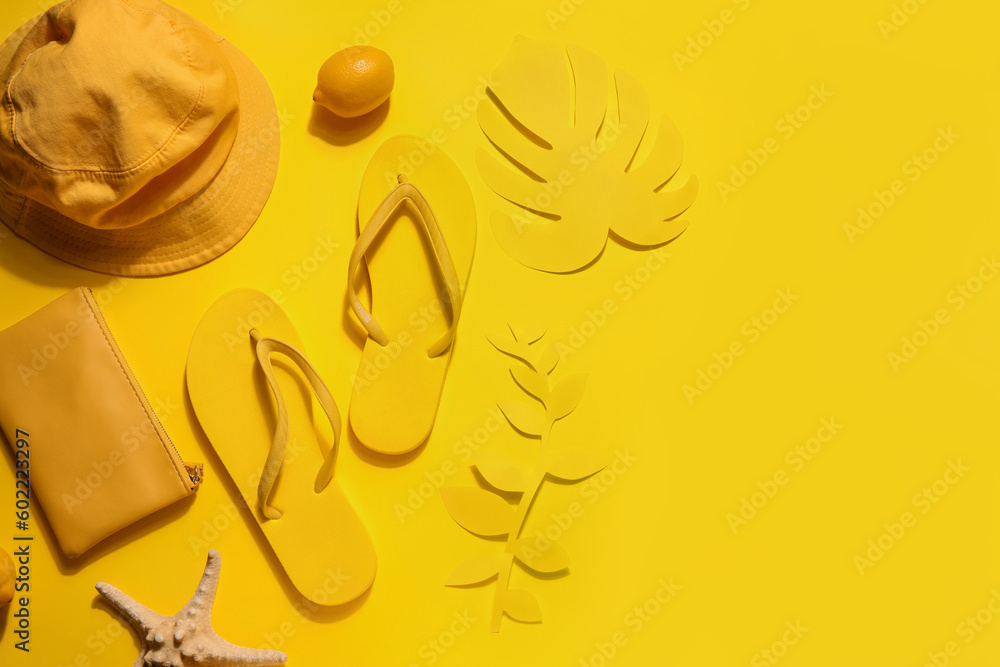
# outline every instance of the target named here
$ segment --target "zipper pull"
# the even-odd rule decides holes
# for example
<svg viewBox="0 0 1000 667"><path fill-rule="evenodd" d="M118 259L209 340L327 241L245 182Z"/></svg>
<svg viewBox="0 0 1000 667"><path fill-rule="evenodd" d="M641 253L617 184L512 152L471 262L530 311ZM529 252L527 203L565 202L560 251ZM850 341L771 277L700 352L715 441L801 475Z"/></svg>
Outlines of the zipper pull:
<svg viewBox="0 0 1000 667"><path fill-rule="evenodd" d="M190 479L194 489L197 489L203 479L203 475L204 465L201 463L184 463L184 467Z"/></svg>

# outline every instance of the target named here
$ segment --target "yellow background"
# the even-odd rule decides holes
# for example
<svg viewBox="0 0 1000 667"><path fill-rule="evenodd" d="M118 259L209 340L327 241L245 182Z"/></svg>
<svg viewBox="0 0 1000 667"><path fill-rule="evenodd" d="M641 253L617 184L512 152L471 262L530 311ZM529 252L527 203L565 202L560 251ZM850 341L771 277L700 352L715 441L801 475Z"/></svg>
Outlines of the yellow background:
<svg viewBox="0 0 1000 667"><path fill-rule="evenodd" d="M33 517L32 653L14 651L11 620L0 621L0 665L131 665L138 641L96 597L93 583L107 580L156 610L172 614L190 597L204 565L203 537L222 552L224 569L213 621L222 637L247 646L281 645L292 665L361 665L602 664L599 645L621 630L627 640L607 665L759 665L790 623L809 628L778 662L788 665L923 665L954 640L960 667L995 665L1000 657L1000 617L969 638L958 626L985 607L1000 582L997 549L1000 279L992 279L960 310L949 294L997 252L997 133L1000 128L1000 11L981 2L927 2L887 37L878 26L893 14L893 1L824 3L781 2L542 2L462 3L402 0L371 41L393 57L397 80L388 111L356 124L333 123L310 100L318 66L390 5L381 1L343 3L254 0L182 0L176 3L246 51L270 81L283 121L280 168L273 194L256 226L236 248L212 264L170 278L120 281L62 264L12 236L0 240L0 327L9 325L76 285L89 285L105 298L104 314L184 458L207 463L207 480L194 500L127 531L78 563L61 563L38 511ZM185 398L183 372L188 343L202 312L221 294L240 285L281 292L311 355L345 412L360 351L345 325L343 296L359 179L379 143L398 133L430 134L444 128L444 148L463 169L477 198L480 237L459 338L431 441L419 454L386 466L345 443L336 473L373 535L381 565L371 594L358 603L305 617L294 608L298 598L248 517L226 518L231 492ZM546 275L521 266L499 250L487 219L500 202L475 172L474 148L488 145L475 121L454 114L500 61L517 33L582 45L643 82L657 108L670 114L686 139L685 173L703 181L687 232L667 248L670 260L626 300L623 285L651 256L611 243L596 265L572 276ZM403 523L395 509L434 472L455 465L447 484L475 483L457 444L488 422L494 400L520 397L507 372L508 359L489 346L484 332L506 321L547 321L550 339L567 341L608 298L619 308L555 373L589 372L585 400L553 433L553 443L577 442L611 459L627 449L637 460L591 503L579 485L545 485L526 530L544 529L575 500L585 509L559 540L574 560L568 576L537 581L515 567L513 584L535 593L546 617L539 626L505 620L501 634L488 633L493 588L449 589L442 585L453 568L468 557L498 553L502 546L466 533L448 516L437 492ZM780 148L724 202L717 186L771 136ZM726 518L780 470L789 481L735 534ZM845 230L897 178L907 189L853 244ZM861 575L854 560L907 511L917 522ZM799 472L785 459L831 416L844 427ZM944 475L950 459L971 469L924 515L912 498ZM894 370L889 358L941 308L949 318L911 360ZM737 341L746 351L691 403L682 390ZM903 167L948 128L960 136L915 183ZM638 631L625 617L671 579L683 589ZM807 101L814 85L833 95L789 138L775 124ZM725 8L734 19L684 68L674 60ZM744 324L763 315L782 288L799 299L753 342ZM13 476L0 476L0 545L12 550ZM28 0L7 0L0 14L4 35L42 8ZM292 277L328 235L339 248L298 284ZM441 655L430 646L465 612L477 620ZM522 444L506 425L486 445L501 451Z"/></svg>

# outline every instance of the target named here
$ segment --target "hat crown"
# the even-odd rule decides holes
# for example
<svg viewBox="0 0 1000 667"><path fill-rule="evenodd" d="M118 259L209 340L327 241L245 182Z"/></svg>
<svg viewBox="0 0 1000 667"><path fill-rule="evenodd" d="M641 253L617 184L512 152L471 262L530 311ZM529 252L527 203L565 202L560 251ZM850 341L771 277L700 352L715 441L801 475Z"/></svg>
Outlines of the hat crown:
<svg viewBox="0 0 1000 667"><path fill-rule="evenodd" d="M204 186L224 162L235 135L238 95L236 80L219 46L220 39L193 18L158 0L71 0L51 8L28 35L12 60L4 97L9 130L0 135L6 154L21 154L23 192L81 223L98 228L129 227L171 208Z"/></svg>

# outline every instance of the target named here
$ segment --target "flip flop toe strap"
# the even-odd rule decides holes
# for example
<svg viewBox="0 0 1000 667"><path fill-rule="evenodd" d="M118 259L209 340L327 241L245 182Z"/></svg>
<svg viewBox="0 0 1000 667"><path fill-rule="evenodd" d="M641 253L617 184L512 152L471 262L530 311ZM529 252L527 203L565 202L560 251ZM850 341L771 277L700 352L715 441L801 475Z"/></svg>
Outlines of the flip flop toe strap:
<svg viewBox="0 0 1000 667"><path fill-rule="evenodd" d="M341 431L341 417L335 402L329 390L314 368L301 352L292 346L278 339L262 337L256 328L249 333L256 344L256 357L277 403L278 417L273 440L258 486L258 500L262 513L269 519L281 518L282 513L268 504L269 495L283 464L290 427L286 403L276 379L270 356L275 353L282 354L292 360L302 371L309 382L318 401L328 417L333 431L334 441L324 460L316 479L314 489L317 494L324 489L332 478L334 462Z"/></svg>
<svg viewBox="0 0 1000 667"><path fill-rule="evenodd" d="M428 351L428 356L435 357L447 350L452 343L459 318L462 300L462 291L458 275L438 223L426 198L418 188L400 175L399 185L390 192L372 215L371 219L361 232L352 253L349 264L348 293L352 308L373 339L384 347L389 341L383 329L366 308L361 304L354 286L354 278L368 249L397 208L409 201L418 213L418 218L431 243L439 270L447 291L452 316L449 328L443 337L434 343Z"/></svg>

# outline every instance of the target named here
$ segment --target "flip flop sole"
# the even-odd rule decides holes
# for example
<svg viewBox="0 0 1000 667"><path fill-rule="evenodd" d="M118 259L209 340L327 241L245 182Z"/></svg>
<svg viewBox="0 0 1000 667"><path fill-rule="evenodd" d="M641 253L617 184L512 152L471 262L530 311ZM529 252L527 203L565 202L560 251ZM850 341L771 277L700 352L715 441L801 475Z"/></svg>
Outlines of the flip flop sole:
<svg viewBox="0 0 1000 667"><path fill-rule="evenodd" d="M264 336L279 339L305 352L296 330L280 307L262 292L242 288L225 294L205 313L192 340L187 363L187 387L195 412L208 439L296 589L310 601L323 605L339 605L354 599L370 587L375 577L377 557L369 535L335 479L320 493L315 493L315 479L331 442L319 443L313 418L313 398L307 381L295 364L280 355L273 355L273 368L288 408L290 429L284 464L270 495L271 504L283 514L273 521L263 516L257 498L257 486L273 439L277 416L276 404L257 361L249 330L255 328Z"/></svg>
<svg viewBox="0 0 1000 667"><path fill-rule="evenodd" d="M431 359L426 352L449 328L451 313L441 304L447 300L447 292L439 277L432 249L412 206L399 207L366 254L374 318L381 324L390 342L384 348L371 338L367 339L353 390L349 414L352 430L366 447L384 454L403 454L416 448L428 438L434 423L452 350ZM358 209L359 226L363 228L386 196L396 187L398 174L403 173L427 198L446 242L464 292L470 274L476 240L476 207L469 185L457 165L440 148L420 137L401 135L385 141L372 157L361 184Z"/></svg>

